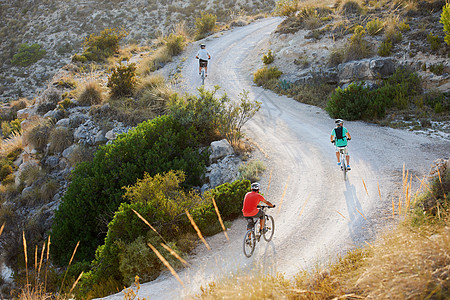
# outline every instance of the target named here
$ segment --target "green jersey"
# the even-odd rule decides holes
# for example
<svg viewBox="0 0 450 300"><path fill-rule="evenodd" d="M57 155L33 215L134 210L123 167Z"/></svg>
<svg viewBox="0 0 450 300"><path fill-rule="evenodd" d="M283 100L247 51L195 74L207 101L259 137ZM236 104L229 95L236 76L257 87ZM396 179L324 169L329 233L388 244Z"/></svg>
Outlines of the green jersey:
<svg viewBox="0 0 450 300"><path fill-rule="evenodd" d="M331 134L333 137L335 141L335 145L338 147L343 147L347 146L347 138L346 133L348 132L346 128L344 127L342 127L342 133L340 137L339 135L339 131L340 131L339 127L337 127L333 129ZM337 136L336 130L338 131L338 135Z"/></svg>

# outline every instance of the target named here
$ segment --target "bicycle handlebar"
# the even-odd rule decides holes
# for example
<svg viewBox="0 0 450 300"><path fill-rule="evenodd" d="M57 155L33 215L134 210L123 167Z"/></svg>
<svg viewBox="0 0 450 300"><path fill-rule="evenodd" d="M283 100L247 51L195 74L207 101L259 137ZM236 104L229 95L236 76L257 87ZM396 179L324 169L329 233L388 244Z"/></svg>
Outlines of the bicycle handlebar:
<svg viewBox="0 0 450 300"><path fill-rule="evenodd" d="M267 208L275 208L276 206L277 205L273 205L272 207L265 205L257 205L257 208L264 208L262 209Z"/></svg>

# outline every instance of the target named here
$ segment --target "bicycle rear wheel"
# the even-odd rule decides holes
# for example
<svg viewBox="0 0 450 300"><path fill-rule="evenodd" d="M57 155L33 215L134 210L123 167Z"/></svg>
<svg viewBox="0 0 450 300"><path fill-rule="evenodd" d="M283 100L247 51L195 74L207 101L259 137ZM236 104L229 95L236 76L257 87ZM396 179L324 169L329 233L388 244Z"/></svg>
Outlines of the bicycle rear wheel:
<svg viewBox="0 0 450 300"><path fill-rule="evenodd" d="M264 233L263 234L264 238L267 242L271 241L272 238L274 233L275 226L273 217L269 215L266 215L265 218L265 223L264 228L266 229Z"/></svg>
<svg viewBox="0 0 450 300"><path fill-rule="evenodd" d="M204 85L205 77L205 71L202 67L201 75L201 79L202 85Z"/></svg>
<svg viewBox="0 0 450 300"><path fill-rule="evenodd" d="M246 232L243 242L243 247L244 255L247 257L251 257L255 249L256 245L256 240L254 232L252 229L251 229Z"/></svg>

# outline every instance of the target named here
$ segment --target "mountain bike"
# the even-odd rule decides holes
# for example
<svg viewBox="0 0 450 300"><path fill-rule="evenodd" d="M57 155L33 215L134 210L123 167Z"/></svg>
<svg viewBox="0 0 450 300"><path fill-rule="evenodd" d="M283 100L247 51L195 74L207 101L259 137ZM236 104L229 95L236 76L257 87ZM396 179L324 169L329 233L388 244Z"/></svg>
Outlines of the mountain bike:
<svg viewBox="0 0 450 300"><path fill-rule="evenodd" d="M200 76L201 80L201 84L204 85L205 79L205 70L203 66L201 69L201 74Z"/></svg>
<svg viewBox="0 0 450 300"><path fill-rule="evenodd" d="M344 181L347 179L347 171L348 173L347 165L346 154L347 146L343 147L339 147L340 158L341 166L341 170L343 171Z"/></svg>
<svg viewBox="0 0 450 300"><path fill-rule="evenodd" d="M271 241L274 233L275 225L273 217L269 215L265 214L265 222L263 230L260 230L260 219L258 218L247 219L251 224L252 228L248 230L245 234L243 242L243 249L245 257L251 257L256 247L256 245L259 241L262 235L267 242ZM262 205L257 207L260 208L264 211L268 208L273 208L271 207Z"/></svg>

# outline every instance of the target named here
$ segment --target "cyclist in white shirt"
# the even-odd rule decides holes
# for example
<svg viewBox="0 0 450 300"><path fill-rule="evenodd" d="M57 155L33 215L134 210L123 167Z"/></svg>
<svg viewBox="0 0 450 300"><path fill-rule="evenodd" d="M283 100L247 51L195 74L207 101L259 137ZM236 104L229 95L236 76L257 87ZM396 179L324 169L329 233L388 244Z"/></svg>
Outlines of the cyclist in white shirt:
<svg viewBox="0 0 450 300"><path fill-rule="evenodd" d="M207 67L208 61L211 57L207 50L206 49L205 50L206 46L205 44L201 44L200 47L201 49L197 52L196 59L199 59L199 74L201 74L201 68L205 68L205 77L207 77Z"/></svg>

